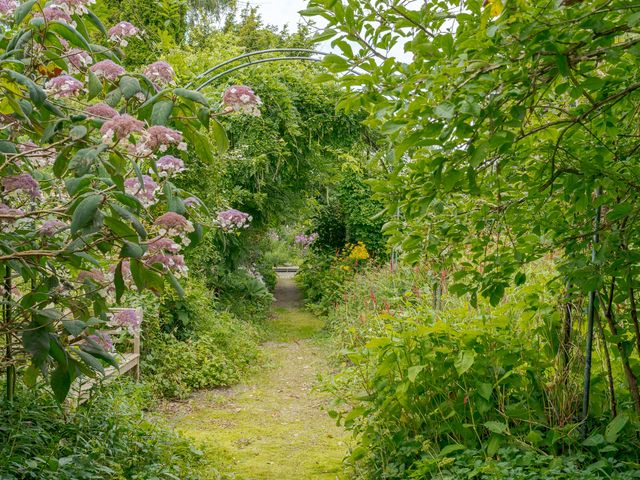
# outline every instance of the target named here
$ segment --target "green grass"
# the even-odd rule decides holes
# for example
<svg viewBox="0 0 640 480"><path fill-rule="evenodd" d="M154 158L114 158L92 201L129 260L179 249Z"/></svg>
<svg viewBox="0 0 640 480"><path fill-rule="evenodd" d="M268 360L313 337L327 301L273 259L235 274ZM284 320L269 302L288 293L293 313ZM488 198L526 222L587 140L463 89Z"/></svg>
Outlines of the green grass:
<svg viewBox="0 0 640 480"><path fill-rule="evenodd" d="M228 478L247 480L259 479L272 480L334 480L340 477L342 459L347 452L347 436L322 409L328 399L314 388L317 376L329 374L329 344L322 330L324 323L313 315L296 308L277 308L273 319L268 322L267 342L260 348L269 365L248 379L246 383L230 389L201 392L185 403L168 404L164 409L169 420L177 429L203 446L206 456L226 464L226 471L235 473Z"/></svg>

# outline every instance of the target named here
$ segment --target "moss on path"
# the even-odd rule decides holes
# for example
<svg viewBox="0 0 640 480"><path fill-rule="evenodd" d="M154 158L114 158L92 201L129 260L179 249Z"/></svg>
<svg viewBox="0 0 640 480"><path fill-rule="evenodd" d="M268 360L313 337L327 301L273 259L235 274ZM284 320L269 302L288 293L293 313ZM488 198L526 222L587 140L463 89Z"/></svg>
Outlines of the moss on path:
<svg viewBox="0 0 640 480"><path fill-rule="evenodd" d="M323 322L300 308L298 292L291 279L280 279L276 294L273 319L269 323L269 339L261 348L268 366L254 375L244 384L232 388L201 392L185 403L173 403L162 408L169 421L180 431L205 447L205 454L216 464L225 464L222 470L235 473L230 478L241 480L334 480L340 478L340 463L346 452L346 434L334 424L323 408L327 398L313 388L318 375L328 373L329 343L321 334Z"/></svg>

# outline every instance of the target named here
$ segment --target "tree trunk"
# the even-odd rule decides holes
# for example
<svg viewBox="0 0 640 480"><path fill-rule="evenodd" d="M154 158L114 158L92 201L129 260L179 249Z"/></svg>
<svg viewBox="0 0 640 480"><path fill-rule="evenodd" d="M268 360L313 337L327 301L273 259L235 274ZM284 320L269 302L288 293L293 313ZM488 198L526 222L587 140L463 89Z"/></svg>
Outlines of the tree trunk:
<svg viewBox="0 0 640 480"><path fill-rule="evenodd" d="M640 392L638 388L638 380L631 367L628 356L621 341L617 341L616 344L621 357L624 371L631 396L637 413L640 414ZM615 286L615 277L612 281L610 293L605 314L611 333L614 337L618 335L618 327L615 321L612 308L613 295Z"/></svg>

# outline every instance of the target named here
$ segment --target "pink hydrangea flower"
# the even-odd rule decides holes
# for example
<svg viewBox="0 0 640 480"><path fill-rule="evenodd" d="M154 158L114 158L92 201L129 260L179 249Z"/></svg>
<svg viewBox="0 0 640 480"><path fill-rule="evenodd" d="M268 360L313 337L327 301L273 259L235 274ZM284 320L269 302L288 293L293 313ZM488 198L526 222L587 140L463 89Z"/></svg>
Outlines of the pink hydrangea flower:
<svg viewBox="0 0 640 480"><path fill-rule="evenodd" d="M41 168L52 165L55 161L57 153L55 149L51 147L48 148L39 146L30 140L17 145L18 151L29 160L27 161L34 166Z"/></svg>
<svg viewBox="0 0 640 480"><path fill-rule="evenodd" d="M87 338L95 343L108 353L114 351L114 346L111 337L108 333L104 332L97 332L97 333L88 337Z"/></svg>
<svg viewBox="0 0 640 480"><path fill-rule="evenodd" d="M61 6L53 4L35 13L33 17L38 17L43 18L47 22L58 21L66 23L73 26L77 26L69 14Z"/></svg>
<svg viewBox="0 0 640 480"><path fill-rule="evenodd" d="M139 33L139 29L130 23L125 21L119 23L113 27L108 31L108 37L110 41L117 43L122 47L126 47L128 44L127 38L135 36Z"/></svg>
<svg viewBox="0 0 640 480"><path fill-rule="evenodd" d="M21 209L17 209L11 208L4 204L0 203L0 222L5 221L14 221L18 218L24 215L24 211Z"/></svg>
<svg viewBox="0 0 640 480"><path fill-rule="evenodd" d="M1 183L6 193L17 192L23 192L29 195L33 199L40 197L41 194L38 182L28 173L25 173L14 176L3 177Z"/></svg>
<svg viewBox="0 0 640 480"><path fill-rule="evenodd" d="M190 241L187 235L194 231L193 224L183 216L175 212L167 212L155 220L154 225L159 228L159 232L160 236L179 237L184 245L189 245Z"/></svg>
<svg viewBox="0 0 640 480"><path fill-rule="evenodd" d="M102 77L110 81L114 81L124 74L126 70L123 67L108 59L96 63L91 67L91 71L97 75L97 76Z"/></svg>
<svg viewBox="0 0 640 480"><path fill-rule="evenodd" d="M168 177L174 174L182 172L185 170L184 162L180 159L170 155L165 156L157 160L156 165L157 170L160 177Z"/></svg>
<svg viewBox="0 0 640 480"><path fill-rule="evenodd" d="M81 15L88 13L87 5L95 4L96 0L55 0L55 5L59 7L63 10L70 15L76 14Z"/></svg>
<svg viewBox="0 0 640 480"><path fill-rule="evenodd" d="M124 282L127 289L132 290L138 290L133 279L130 266L130 261L126 259L123 259L121 268L122 276ZM108 293L112 295L115 294L115 286L113 280L115 276L115 272L117 265L114 264L109 267L109 275L111 282L108 288Z"/></svg>
<svg viewBox="0 0 640 480"><path fill-rule="evenodd" d="M148 154L155 151L166 152L169 146L174 145L180 150L186 151L187 145L182 141L183 137L180 132L164 126L157 125L149 128L143 135L140 142L137 147L138 154Z"/></svg>
<svg viewBox="0 0 640 480"><path fill-rule="evenodd" d="M45 88L48 94L57 97L69 97L75 95L81 91L84 86L82 82L68 75L60 75L62 76L55 77L51 79L45 84Z"/></svg>
<svg viewBox="0 0 640 480"><path fill-rule="evenodd" d="M160 265L164 270L173 272L177 278L184 276L188 273L188 268L182 255L160 252L148 255L143 258L146 266L153 266Z"/></svg>
<svg viewBox="0 0 640 480"><path fill-rule="evenodd" d="M143 182L142 185L137 177L126 179L124 183L126 193L136 197L141 202L143 206L147 208L156 203L157 202L156 193L160 190L160 186L148 175L142 175Z"/></svg>
<svg viewBox="0 0 640 480"><path fill-rule="evenodd" d="M142 320L140 313L137 309L121 309L123 310L118 310L111 314L111 318L109 322L110 326L126 328L130 334L134 335L139 333Z"/></svg>
<svg viewBox="0 0 640 480"><path fill-rule="evenodd" d="M118 113L115 109L108 105L104 103L100 103L90 106L85 109L85 112L94 117L105 119L110 119L118 115Z"/></svg>
<svg viewBox="0 0 640 480"><path fill-rule="evenodd" d="M244 228L248 228L252 217L248 213L242 212L236 209L230 209L225 211L219 212L217 221L222 230L227 231L232 231Z"/></svg>
<svg viewBox="0 0 640 480"><path fill-rule="evenodd" d="M223 102L224 112L228 113L237 112L243 113L255 116L260 116L260 111L259 107L262 103L261 99L254 93L252 89L246 86L239 85L235 85L228 88L223 95Z"/></svg>
<svg viewBox="0 0 640 480"><path fill-rule="evenodd" d="M174 81L175 73L172 67L167 63L163 61L158 61L147 66L143 73L156 87L161 87L165 85L170 84Z"/></svg>
<svg viewBox="0 0 640 480"><path fill-rule="evenodd" d="M54 236L62 231L68 227L67 223L57 219L45 220L38 230L38 234L49 237Z"/></svg>
<svg viewBox="0 0 640 480"><path fill-rule="evenodd" d="M85 51L79 48L73 48L68 50L65 55L73 73L83 72L92 63L92 59L90 55Z"/></svg>
<svg viewBox="0 0 640 480"><path fill-rule="evenodd" d="M201 203L199 199L196 197L192 196L183 200L184 205L188 207L190 207L199 206Z"/></svg>
<svg viewBox="0 0 640 480"><path fill-rule="evenodd" d="M144 123L127 114L120 115L116 115L102 125L100 131L103 136L103 141L106 143L113 143L114 137L116 141L123 139L134 133L138 133L144 131Z"/></svg>
<svg viewBox="0 0 640 480"><path fill-rule="evenodd" d="M167 252L171 253L176 254L180 251L181 247L178 243L174 242L171 238L167 237L156 237L148 241L147 245L149 253L153 254L161 252Z"/></svg>
<svg viewBox="0 0 640 480"><path fill-rule="evenodd" d="M16 9L18 5L16 1L14 0L0 0L0 17L7 17L12 16Z"/></svg>
<svg viewBox="0 0 640 480"><path fill-rule="evenodd" d="M94 268L94 269L79 272L77 276L77 280L79 283L83 283L87 281L91 281L101 285L107 284L109 281L106 275L100 270Z"/></svg>

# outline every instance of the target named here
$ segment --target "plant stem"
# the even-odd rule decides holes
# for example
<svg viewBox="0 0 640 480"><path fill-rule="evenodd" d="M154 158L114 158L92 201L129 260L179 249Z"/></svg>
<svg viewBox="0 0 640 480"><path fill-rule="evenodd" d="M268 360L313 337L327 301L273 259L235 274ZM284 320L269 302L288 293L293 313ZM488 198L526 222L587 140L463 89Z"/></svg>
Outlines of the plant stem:
<svg viewBox="0 0 640 480"><path fill-rule="evenodd" d="M9 401L13 401L15 397L16 371L13 361L12 341L11 328L12 314L10 302L11 302L11 293L12 287L10 266L5 265L4 288L4 292L3 299L4 303L3 314L3 323L6 330L5 338L6 344L5 355L5 359L7 363L6 374L6 399Z"/></svg>
<svg viewBox="0 0 640 480"><path fill-rule="evenodd" d="M617 416L617 403L615 391L614 380L610 355L604 331L601 320L598 314L597 321L598 327L603 349L604 357L607 373L609 394L610 396L610 404L612 416L613 417Z"/></svg>

